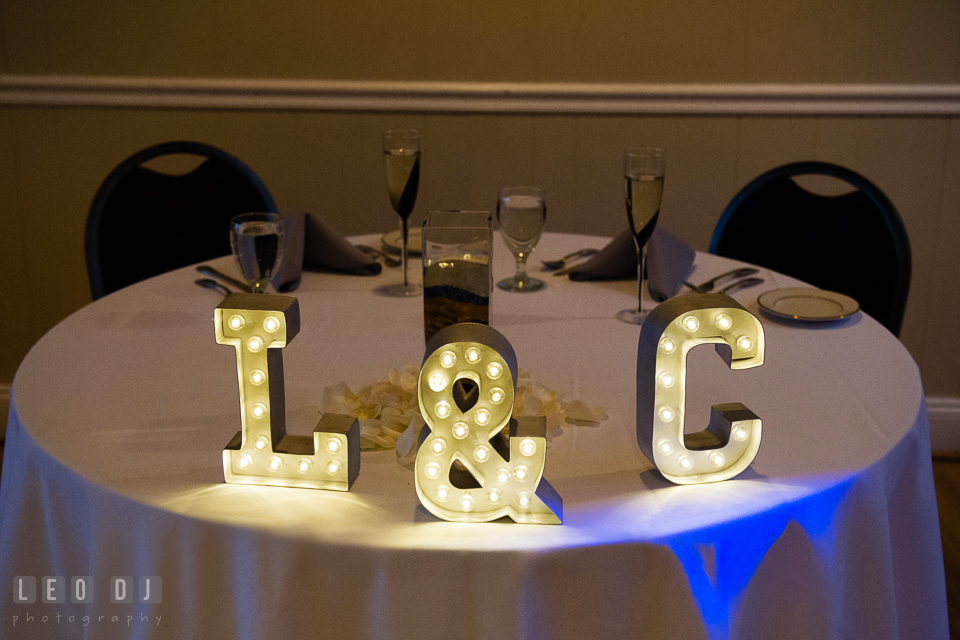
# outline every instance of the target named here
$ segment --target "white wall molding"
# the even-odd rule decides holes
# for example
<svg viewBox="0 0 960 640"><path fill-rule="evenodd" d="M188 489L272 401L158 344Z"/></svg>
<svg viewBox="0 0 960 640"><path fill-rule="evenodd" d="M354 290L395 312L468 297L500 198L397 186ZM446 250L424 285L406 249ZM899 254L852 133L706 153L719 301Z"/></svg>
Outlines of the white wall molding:
<svg viewBox="0 0 960 640"><path fill-rule="evenodd" d="M960 115L960 84L629 84L434 82L171 78L33 75L0 75L0 105L150 108L395 112L576 114L593 115L884 115L889 116Z"/></svg>
<svg viewBox="0 0 960 640"><path fill-rule="evenodd" d="M934 451L955 452L960 452L960 398L946 397L928 397L926 400L928 409L931 438L931 447Z"/></svg>

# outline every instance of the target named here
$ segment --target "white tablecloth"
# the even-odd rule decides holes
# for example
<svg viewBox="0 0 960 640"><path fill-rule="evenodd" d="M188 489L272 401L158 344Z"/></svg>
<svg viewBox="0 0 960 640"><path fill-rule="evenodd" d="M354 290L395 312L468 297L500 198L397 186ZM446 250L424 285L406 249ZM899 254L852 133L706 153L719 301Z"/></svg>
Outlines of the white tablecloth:
<svg viewBox="0 0 960 640"><path fill-rule="evenodd" d="M635 283L575 283L546 275L550 287L535 294L493 293L491 323L513 343L521 369L566 398L607 407L608 419L596 427L565 425L549 446L545 475L564 499L564 524L557 526L446 523L431 517L418 503L412 471L398 464L393 451L363 453L360 476L349 493L223 484L221 451L240 426L234 348L217 345L211 316L220 296L191 284L198 274L185 268L122 290L77 312L49 332L24 359L13 386L0 497L0 637L22 638L618 638L947 638L946 599L924 398L917 366L897 339L865 314L825 325L786 324L761 315L766 331L766 364L754 370L731 372L709 348L692 351L688 387L688 426L704 427L711 404L740 400L763 419L763 442L752 467L734 480L711 485L673 486L639 453L635 432L635 371L639 328L618 322L613 313L635 301ZM313 429L322 388L342 380L355 389L423 357L422 299L379 298L373 289L400 276L390 268L377 278L306 273L299 292L303 330L284 351L289 432L307 434ZM10 590L15 576L93 576L94 604L15 604ZM162 603L111 604L107 586L110 576L161 576ZM546 234L533 258L554 257L583 246L603 247L605 238ZM733 295L757 315L757 294L795 281L764 271L765 284ZM728 269L730 261L698 253L696 282ZM497 239L496 278L510 275L513 261ZM216 263L234 269L228 257Z"/></svg>

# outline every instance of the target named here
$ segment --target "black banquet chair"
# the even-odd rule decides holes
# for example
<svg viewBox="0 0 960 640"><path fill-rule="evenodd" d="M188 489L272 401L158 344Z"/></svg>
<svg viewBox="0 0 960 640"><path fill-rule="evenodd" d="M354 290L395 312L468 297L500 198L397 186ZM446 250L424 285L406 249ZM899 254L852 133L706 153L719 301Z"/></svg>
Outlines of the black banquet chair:
<svg viewBox="0 0 960 640"><path fill-rule="evenodd" d="M251 169L235 157L215 147L196 142L176 141L152 146L129 157L111 172L99 189L91 205L86 226L85 249L89 280L94 300L141 280L184 266L231 253L229 238L229 220L237 214L251 212L276 212L276 205L265 185ZM172 154L189 154L204 159L189 173L173 175L142 166L154 159Z"/></svg>
<svg viewBox="0 0 960 640"><path fill-rule="evenodd" d="M820 288L839 292L855 298L864 310L899 337L911 279L911 254L906 229L894 205L878 187L858 173L835 164L820 162L797 162L770 170L749 183L730 202L716 225L710 246L710 253L750 262L795 277ZM847 182L854 190L839 196L828 196L812 193L795 182L793 177L811 174L831 176Z"/></svg>

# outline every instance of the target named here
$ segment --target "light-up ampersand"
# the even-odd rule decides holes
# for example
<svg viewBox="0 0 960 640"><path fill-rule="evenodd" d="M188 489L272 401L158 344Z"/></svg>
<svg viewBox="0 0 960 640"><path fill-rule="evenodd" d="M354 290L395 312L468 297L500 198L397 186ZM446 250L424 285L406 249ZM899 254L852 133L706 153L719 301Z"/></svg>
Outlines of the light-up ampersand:
<svg viewBox="0 0 960 640"><path fill-rule="evenodd" d="M759 320L729 296L717 294L679 296L666 301L654 309L643 323L639 341L637 373L637 435L640 448L668 480L678 484L706 483L726 480L742 472L755 459L761 440L761 419L741 403L714 405L708 427L699 433L684 434L684 413L687 352L699 344L716 344L716 351L732 369L744 369L762 365L764 354L764 333Z"/></svg>
<svg viewBox="0 0 960 640"><path fill-rule="evenodd" d="M416 489L424 508L443 520L464 522L484 522L507 516L520 523L560 524L562 516L562 499L542 476L546 453L545 417L512 418L517 376L516 356L509 342L496 330L482 324L462 323L449 326L436 333L428 343L419 379L418 400L423 417L428 426L422 429L416 463ZM504 438L500 432L509 424L509 438Z"/></svg>
<svg viewBox="0 0 960 640"><path fill-rule="evenodd" d="M267 485L347 491L358 474L360 461L359 424L353 416L329 413L322 416L311 436L286 435L282 349L298 334L300 326L299 303L294 297L257 294L229 294L215 310L216 342L236 346L242 428L223 450L224 479L229 483Z"/></svg>

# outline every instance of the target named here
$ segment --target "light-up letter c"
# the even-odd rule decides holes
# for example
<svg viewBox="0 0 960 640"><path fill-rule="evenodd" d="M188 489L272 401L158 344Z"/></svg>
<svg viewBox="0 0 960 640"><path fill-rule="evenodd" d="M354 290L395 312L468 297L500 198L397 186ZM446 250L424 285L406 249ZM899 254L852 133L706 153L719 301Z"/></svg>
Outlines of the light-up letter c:
<svg viewBox="0 0 960 640"><path fill-rule="evenodd" d="M734 477L749 466L757 454L761 439L761 419L741 403L714 405L708 427L699 433L684 434L684 413L687 352L699 344L716 344L717 352L726 359L731 369L744 369L763 365L764 333L760 321L732 298L722 294L678 295L656 307L644 321L639 339L637 373L637 431L638 443L644 455L656 465L665 478L679 485L722 481Z"/></svg>
<svg viewBox="0 0 960 640"><path fill-rule="evenodd" d="M360 461L359 424L353 416L328 413L322 416L311 436L288 435L286 431L282 350L300 332L299 301L289 296L235 293L227 296L214 312L217 343L235 346L240 395L241 429L223 450L224 482L347 491L358 474Z"/></svg>

